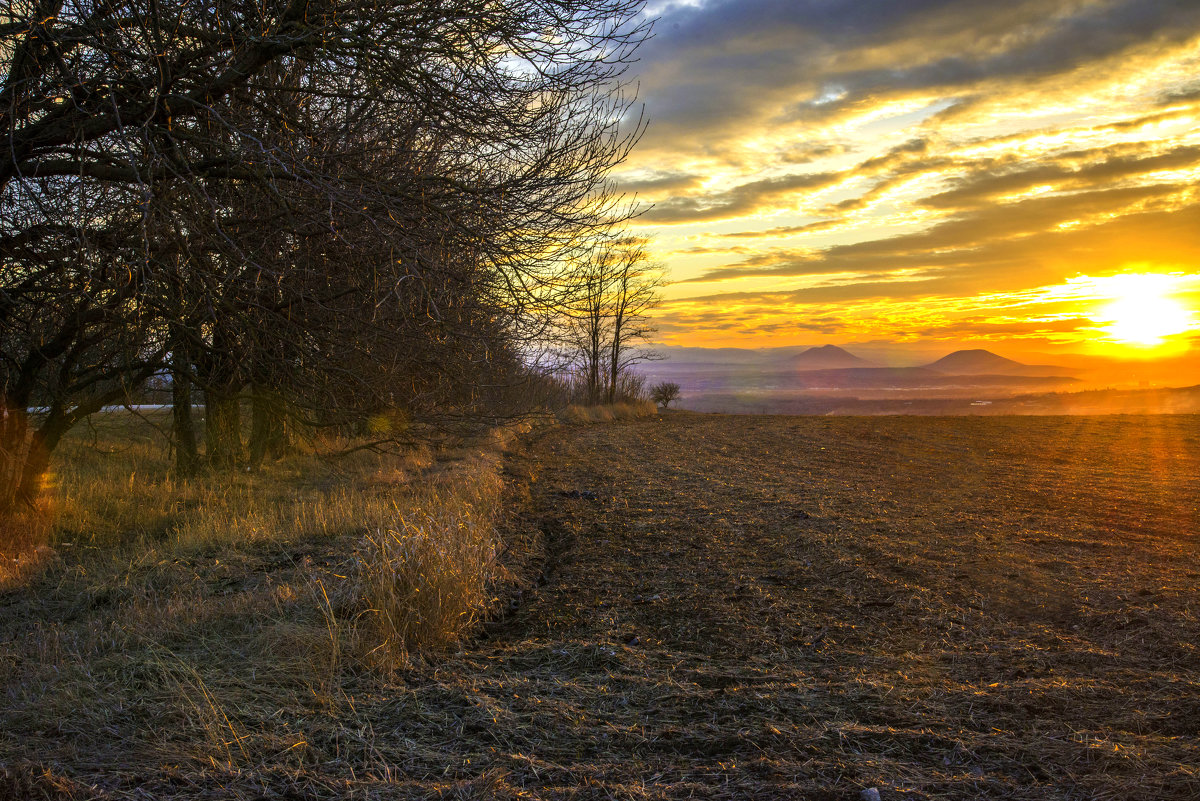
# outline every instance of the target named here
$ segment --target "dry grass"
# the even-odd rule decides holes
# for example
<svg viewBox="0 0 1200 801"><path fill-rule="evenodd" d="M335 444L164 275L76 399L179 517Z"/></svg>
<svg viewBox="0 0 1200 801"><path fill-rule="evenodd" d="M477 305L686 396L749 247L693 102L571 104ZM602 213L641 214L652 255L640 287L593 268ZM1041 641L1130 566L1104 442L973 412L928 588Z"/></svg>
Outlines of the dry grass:
<svg viewBox="0 0 1200 801"><path fill-rule="evenodd" d="M49 515L22 508L8 515L0 516L0 543L7 544L0 551L0 590L9 585L19 586L25 579L43 567L55 554L47 544L52 534L52 524Z"/></svg>
<svg viewBox="0 0 1200 801"><path fill-rule="evenodd" d="M562 421L571 424L586 424L633 420L651 417L659 413L656 405L649 400L621 402L609 405L584 406L572 404L559 415Z"/></svg>
<svg viewBox="0 0 1200 801"><path fill-rule="evenodd" d="M484 444L444 452L358 453L328 462L303 453L256 473L205 476L183 482L173 477L161 439L150 422L109 414L63 446L52 481L50 512L35 519L42 549L9 561L0 593L0 687L6 700L0 713L0 797L23 793L92 797L84 786L45 767L59 763L116 777L145 767L145 759L184 771L302 770L313 762L357 756L363 734L348 685L395 673L421 654L450 646L470 628L486 607L497 546L495 523L502 486L498 448L510 442L515 431L496 432Z"/></svg>
<svg viewBox="0 0 1200 801"><path fill-rule="evenodd" d="M494 527L503 484L496 463L477 456L455 474L429 483L402 504L394 504L386 518L365 537L365 547L359 552L360 578L371 603L370 615L379 644L375 647L384 662L394 664L405 657L412 648L444 648L471 630L486 607L488 584L493 579L498 543Z"/></svg>
<svg viewBox="0 0 1200 801"><path fill-rule="evenodd" d="M71 549L119 555L118 572L132 553L140 561L206 552L231 554L300 542L321 542L337 548L348 538L355 539L353 585L339 587L337 594L344 604L367 603L354 620L355 640L389 659L405 657L409 651L445 647L471 628L485 604L497 546L494 524L501 487L499 455L528 425L494 429L482 442L435 454L426 447L399 453L362 451L327 461L314 456L315 447L334 453L350 443L325 441L256 472L216 474L181 480L173 476L162 439L151 420L137 421L122 413L112 413L94 423L89 436L65 442L53 480L48 514L33 518L52 546L33 553L44 561L46 554ZM345 627L331 615L334 606L323 583L319 600L329 629ZM37 562L25 555L22 565Z"/></svg>
<svg viewBox="0 0 1200 801"><path fill-rule="evenodd" d="M182 480L173 475L166 440L158 428L167 422L162 416L139 420L122 411L97 416L90 428L78 431L58 449L53 472L48 477L51 547L59 548L153 547L173 550L227 545L241 547L270 541L343 534L363 527L387 512L389 491L404 486L429 468L433 458L428 448L394 454L360 451L342 459L322 460L314 453L334 451L344 443L329 441L308 444L304 450L254 472L215 473Z"/></svg>

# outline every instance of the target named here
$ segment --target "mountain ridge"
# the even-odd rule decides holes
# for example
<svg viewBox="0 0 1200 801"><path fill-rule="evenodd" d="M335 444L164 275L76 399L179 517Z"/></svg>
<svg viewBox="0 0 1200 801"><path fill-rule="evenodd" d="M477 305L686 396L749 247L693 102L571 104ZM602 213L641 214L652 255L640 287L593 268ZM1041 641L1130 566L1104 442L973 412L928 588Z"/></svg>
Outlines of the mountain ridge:
<svg viewBox="0 0 1200 801"><path fill-rule="evenodd" d="M866 368L879 366L861 358L838 346L829 344L808 349L787 359L788 366L801 370L820 370Z"/></svg>
<svg viewBox="0 0 1200 801"><path fill-rule="evenodd" d="M922 367L949 375L1009 375L1033 377L1038 376L1070 376L1074 371L1064 367L1053 365L1030 365L1015 361L983 349L963 349L951 353Z"/></svg>

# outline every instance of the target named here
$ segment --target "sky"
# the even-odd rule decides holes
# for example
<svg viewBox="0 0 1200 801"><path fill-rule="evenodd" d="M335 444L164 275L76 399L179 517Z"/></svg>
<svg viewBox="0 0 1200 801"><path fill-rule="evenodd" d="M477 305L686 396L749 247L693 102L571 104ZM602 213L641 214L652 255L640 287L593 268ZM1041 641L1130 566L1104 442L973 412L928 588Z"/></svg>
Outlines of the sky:
<svg viewBox="0 0 1200 801"><path fill-rule="evenodd" d="M999 352L1087 352L1135 356L1178 354L1200 336L1200 58L1200 1L1178 0L700 0L651 6L660 18L636 68L650 129L615 179L648 208L634 224L672 280L656 319L662 345L764 347L805 344L894 343L988 347Z"/></svg>

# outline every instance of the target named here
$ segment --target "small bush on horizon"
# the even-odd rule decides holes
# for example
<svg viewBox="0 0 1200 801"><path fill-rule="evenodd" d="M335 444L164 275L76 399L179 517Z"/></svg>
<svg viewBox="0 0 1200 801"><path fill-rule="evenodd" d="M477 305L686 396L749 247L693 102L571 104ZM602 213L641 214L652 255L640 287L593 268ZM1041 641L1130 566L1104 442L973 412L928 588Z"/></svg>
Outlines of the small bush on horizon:
<svg viewBox="0 0 1200 801"><path fill-rule="evenodd" d="M670 403L681 399L681 388L678 383L670 382L662 382L651 387L650 396L651 400L659 406L665 408L669 408Z"/></svg>

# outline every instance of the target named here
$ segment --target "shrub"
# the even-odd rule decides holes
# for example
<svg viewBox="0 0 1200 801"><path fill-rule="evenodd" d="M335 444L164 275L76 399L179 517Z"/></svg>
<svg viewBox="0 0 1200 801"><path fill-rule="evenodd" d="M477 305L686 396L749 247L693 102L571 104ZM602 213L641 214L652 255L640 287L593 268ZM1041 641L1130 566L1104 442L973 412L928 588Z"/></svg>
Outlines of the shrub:
<svg viewBox="0 0 1200 801"><path fill-rule="evenodd" d="M665 408L668 408L670 403L680 399L680 393L681 389L678 383L670 382L662 382L652 387L650 396L652 401Z"/></svg>

